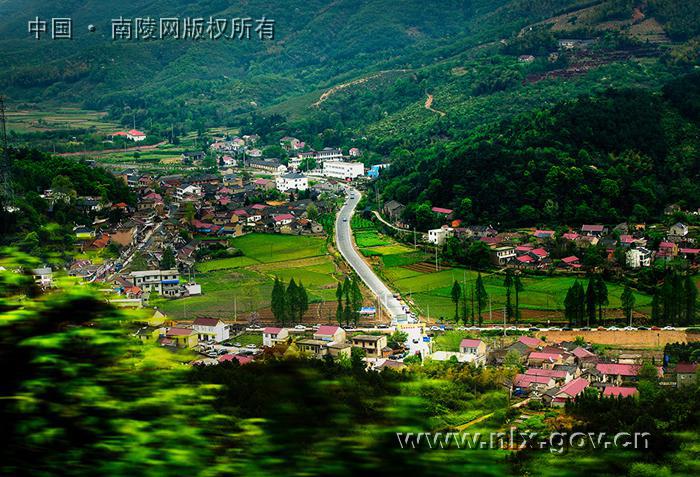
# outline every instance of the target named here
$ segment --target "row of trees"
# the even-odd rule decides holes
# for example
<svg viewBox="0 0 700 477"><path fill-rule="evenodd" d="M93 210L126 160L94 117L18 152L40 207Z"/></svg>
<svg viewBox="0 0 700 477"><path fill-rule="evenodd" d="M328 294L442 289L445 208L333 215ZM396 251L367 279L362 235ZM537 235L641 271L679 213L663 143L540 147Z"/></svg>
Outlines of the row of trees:
<svg viewBox="0 0 700 477"><path fill-rule="evenodd" d="M662 286L655 289L652 301L652 320L654 323L670 325L690 325L695 322L696 310L696 304L698 293L697 287L690 274L681 272L677 270L668 270Z"/></svg>
<svg viewBox="0 0 700 477"><path fill-rule="evenodd" d="M609 304L607 285L600 275L594 275L589 280L586 288L577 280L569 289L564 301L565 309L565 317L571 326L579 326L583 325L590 326L598 321L602 321L603 315L603 307Z"/></svg>
<svg viewBox="0 0 700 477"><path fill-rule="evenodd" d="M309 308L308 296L303 284L300 280L298 286L292 277L286 289L284 283L278 278L275 279L272 291L271 304L272 312L277 322L284 326L295 321L301 322L304 314Z"/></svg>
<svg viewBox="0 0 700 477"><path fill-rule="evenodd" d="M488 303L489 297L488 293L485 288L481 274L479 271L475 284L467 289L467 284L460 285L459 281L454 281L451 291L451 299L455 306L455 311L454 318L455 322L460 322L460 304L461 302L462 312L461 320L465 325L469 320L473 326L477 317L480 326L483 321L483 316L482 312ZM519 297L524 288L521 278L510 269L507 269L503 285L506 289L506 304L505 308L506 318L508 322L514 321L518 322L520 318ZM514 293L515 298L514 303L512 299Z"/></svg>
<svg viewBox="0 0 700 477"><path fill-rule="evenodd" d="M360 310L363 299L358 277L354 276L350 277L346 277L342 283L338 283L336 291L337 306L336 311L336 319L340 326L350 326L350 324L357 325L360 315Z"/></svg>

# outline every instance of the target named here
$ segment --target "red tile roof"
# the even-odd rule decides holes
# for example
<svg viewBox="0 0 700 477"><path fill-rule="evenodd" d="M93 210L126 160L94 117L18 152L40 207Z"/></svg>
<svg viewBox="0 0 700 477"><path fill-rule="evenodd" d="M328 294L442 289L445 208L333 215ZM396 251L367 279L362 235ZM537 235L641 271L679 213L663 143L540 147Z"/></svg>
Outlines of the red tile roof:
<svg viewBox="0 0 700 477"><path fill-rule="evenodd" d="M145 132L144 134L143 132L133 129L129 131L128 130L128 134L134 136L145 136Z"/></svg>
<svg viewBox="0 0 700 477"><path fill-rule="evenodd" d="M600 363L596 365L596 369L603 374L609 375L632 376L637 376L639 370L641 366L640 365L626 364L620 364Z"/></svg>
<svg viewBox="0 0 700 477"><path fill-rule="evenodd" d="M561 393L566 394L571 397L575 397L579 394L590 384L589 381L583 378L576 378L565 385L560 389L558 394Z"/></svg>
<svg viewBox="0 0 700 477"><path fill-rule="evenodd" d="M514 379L514 385L517 387L528 387L531 383L542 384L548 384L552 378L545 376L535 376L523 374L517 374Z"/></svg>
<svg viewBox="0 0 700 477"><path fill-rule="evenodd" d="M452 213L453 211L454 210L445 208L437 207L432 207L432 209L431 210L436 213L448 215Z"/></svg>
<svg viewBox="0 0 700 477"><path fill-rule="evenodd" d="M637 394L638 392L636 388L630 387L606 386L603 392L603 396L608 397L618 397L616 396L627 397L632 396Z"/></svg>
<svg viewBox="0 0 700 477"><path fill-rule="evenodd" d="M253 361L253 356L243 356L235 354L226 354L218 358L219 363L236 360L238 361L240 365L244 365L249 363Z"/></svg>
<svg viewBox="0 0 700 477"><path fill-rule="evenodd" d="M536 248L538 249L533 249L531 252L539 257L543 258L548 256L548 252L545 249L541 248Z"/></svg>
<svg viewBox="0 0 700 477"><path fill-rule="evenodd" d="M326 325L324 325L319 327L317 331L313 334L317 335L330 336L334 335L339 328L338 326Z"/></svg>
<svg viewBox="0 0 700 477"><path fill-rule="evenodd" d="M572 264L579 261L579 258L575 256L570 256L562 259L562 262L569 264Z"/></svg>
<svg viewBox="0 0 700 477"><path fill-rule="evenodd" d="M562 370L557 370L534 368L528 368L525 373L526 375L533 376L544 376L553 378L557 379L561 379L566 378L567 372Z"/></svg>
<svg viewBox="0 0 700 477"><path fill-rule="evenodd" d="M532 337L525 336L521 336L518 340L518 342L522 343L531 348L535 348L543 344L543 343L540 339Z"/></svg>
<svg viewBox="0 0 700 477"><path fill-rule="evenodd" d="M573 233L569 232L571 233L565 233L561 236L564 238L568 240L574 240L578 238L579 236L579 234L577 233Z"/></svg>
<svg viewBox="0 0 700 477"><path fill-rule="evenodd" d="M197 317L193 322L194 325L206 326L210 326L212 327L216 326L219 322L220 320L215 318L201 317Z"/></svg>
<svg viewBox="0 0 700 477"><path fill-rule="evenodd" d="M463 339L460 343L460 348L464 347L471 348L475 348L479 346L482 342L481 340L477 339Z"/></svg>
<svg viewBox="0 0 700 477"><path fill-rule="evenodd" d="M700 253L700 249L696 248L680 248L679 252L686 254L696 254Z"/></svg>
<svg viewBox="0 0 700 477"><path fill-rule="evenodd" d="M681 373L686 374L695 373L697 369L698 365L699 364L693 363L678 363L676 366L676 373Z"/></svg>
<svg viewBox="0 0 700 477"><path fill-rule="evenodd" d="M290 214L280 214L278 215L274 215L273 218L276 221L274 222L278 222L286 220L292 220L296 217L294 215Z"/></svg>
<svg viewBox="0 0 700 477"><path fill-rule="evenodd" d="M534 351L529 354L528 359L542 360L549 361L547 360L555 361L561 359L562 355L558 353L550 353L540 352Z"/></svg>
<svg viewBox="0 0 700 477"><path fill-rule="evenodd" d="M533 262L534 260L531 256L527 255L517 256L516 258L519 262L528 263Z"/></svg>
<svg viewBox="0 0 700 477"><path fill-rule="evenodd" d="M166 336L189 336L193 333L192 329L173 327L175 328L171 328L166 332Z"/></svg>
<svg viewBox="0 0 700 477"><path fill-rule="evenodd" d="M577 358L581 359L593 357L597 356L593 353L581 347L577 347L572 352Z"/></svg>
<svg viewBox="0 0 700 477"><path fill-rule="evenodd" d="M266 327L263 329L263 333L266 334L277 334L282 331L283 328L277 327Z"/></svg>
<svg viewBox="0 0 700 477"><path fill-rule="evenodd" d="M581 228L581 230L585 231L596 232L602 232L604 229L604 225L600 225L596 224L597 225L592 225L584 224Z"/></svg>

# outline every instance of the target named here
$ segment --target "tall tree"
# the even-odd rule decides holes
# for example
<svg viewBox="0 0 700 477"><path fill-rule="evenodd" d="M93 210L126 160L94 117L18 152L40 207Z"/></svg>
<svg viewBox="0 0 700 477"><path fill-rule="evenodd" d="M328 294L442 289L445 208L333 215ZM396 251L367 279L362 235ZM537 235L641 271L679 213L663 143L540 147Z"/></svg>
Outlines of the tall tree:
<svg viewBox="0 0 700 477"><path fill-rule="evenodd" d="M602 276L598 275L596 280L595 287L596 303L598 307L598 321L602 324L604 306L608 306L609 302L607 286Z"/></svg>
<svg viewBox="0 0 700 477"><path fill-rule="evenodd" d="M521 279L519 274L516 274L514 278L515 300L515 320L517 324L521 317L519 305L519 297L521 292L524 291L524 286Z"/></svg>
<svg viewBox="0 0 700 477"><path fill-rule="evenodd" d="M596 297L596 293L595 276L591 276L589 279L586 291L586 300L587 322L587 327L595 323L596 311L596 306L597 302Z"/></svg>
<svg viewBox="0 0 700 477"><path fill-rule="evenodd" d="M513 315L513 309L511 301L511 290L514 284L513 275L512 269L506 269L505 277L503 285L506 290L506 317L508 322L512 321Z"/></svg>
<svg viewBox="0 0 700 477"><path fill-rule="evenodd" d="M362 305L363 298L359 283L359 277L354 277L351 281L351 290L350 294L352 310L352 320L355 325L359 322L360 312Z"/></svg>
<svg viewBox="0 0 700 477"><path fill-rule="evenodd" d="M298 287L295 282L293 278L291 278L288 286L286 292L286 300L288 316L289 316L291 320L295 319L299 314L300 307L299 298Z"/></svg>
<svg viewBox="0 0 700 477"><path fill-rule="evenodd" d="M481 274L479 271L476 281L475 287L476 287L475 291L479 325L483 323L482 311L488 302L488 294L485 288Z"/></svg>
<svg viewBox="0 0 700 477"><path fill-rule="evenodd" d="M166 246L163 251L163 256L162 254L161 260L159 264L161 270L170 270L176 267L176 263L175 256L174 252L172 248L168 246Z"/></svg>
<svg viewBox="0 0 700 477"><path fill-rule="evenodd" d="M287 308L284 285L278 277L276 277L273 285L271 301L271 309L276 321L284 326L286 322Z"/></svg>
<svg viewBox="0 0 700 477"><path fill-rule="evenodd" d="M336 298L337 302L336 313L336 320L342 327L344 314L343 311L344 310L343 303L343 298L344 292L342 282L339 282L336 289Z"/></svg>
<svg viewBox="0 0 700 477"><path fill-rule="evenodd" d="M300 280L297 290L297 298L298 312L299 314L298 316L300 324L303 320L303 316L305 312L309 309L308 295L302 282Z"/></svg>
<svg viewBox="0 0 700 477"><path fill-rule="evenodd" d="M458 282L454 280L451 292L451 297L453 302L455 306L455 312L454 316L455 322L459 322L459 303L461 295L461 288Z"/></svg>
<svg viewBox="0 0 700 477"><path fill-rule="evenodd" d="M632 324L632 319L633 311L635 303L635 297L629 285L626 285L621 295L621 305L625 315L626 320L631 327Z"/></svg>
<svg viewBox="0 0 700 477"><path fill-rule="evenodd" d="M685 289L683 294L685 302L685 325L691 325L695 324L696 308L698 293L697 287L691 276L689 274L685 276L684 284L685 282Z"/></svg>

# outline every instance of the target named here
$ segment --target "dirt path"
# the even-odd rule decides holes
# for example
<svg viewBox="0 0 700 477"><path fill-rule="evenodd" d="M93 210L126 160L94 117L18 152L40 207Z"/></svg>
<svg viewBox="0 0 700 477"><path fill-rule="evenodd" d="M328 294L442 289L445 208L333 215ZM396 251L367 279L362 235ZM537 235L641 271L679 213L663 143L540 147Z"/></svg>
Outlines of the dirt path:
<svg viewBox="0 0 700 477"><path fill-rule="evenodd" d="M479 423L491 417L495 413L493 412L482 416L459 426L454 428L458 431L462 431L467 428ZM523 406L529 402L529 398L522 401L516 403L510 406L512 408L519 408Z"/></svg>
<svg viewBox="0 0 700 477"><path fill-rule="evenodd" d="M139 151L143 151L152 150L164 145L168 141L162 141L156 144L139 146L134 146L126 148L119 148L87 151L71 152L59 153L55 155L67 157L86 155L96 155L119 152Z"/></svg>
<svg viewBox="0 0 700 477"><path fill-rule="evenodd" d="M331 96L336 93L351 86L361 84L373 79L377 78L385 74L392 72L406 72L411 70L405 69L397 69L395 70L385 70L360 78L344 83L334 86L323 93L320 97L318 101L312 103L312 106L317 107L323 102Z"/></svg>
<svg viewBox="0 0 700 477"><path fill-rule="evenodd" d="M442 117L446 115L446 113L442 111L437 110L433 108L432 107L433 100L434 98L432 94L428 94L424 105L425 109L429 110L438 114Z"/></svg>

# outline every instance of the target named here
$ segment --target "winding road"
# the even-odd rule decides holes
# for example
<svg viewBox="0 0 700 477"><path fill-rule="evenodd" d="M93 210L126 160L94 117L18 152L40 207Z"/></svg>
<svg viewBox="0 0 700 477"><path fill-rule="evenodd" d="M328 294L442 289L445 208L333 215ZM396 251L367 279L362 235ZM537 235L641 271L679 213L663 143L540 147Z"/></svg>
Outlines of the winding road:
<svg viewBox="0 0 700 477"><path fill-rule="evenodd" d="M403 305L394 297L392 293L359 254L355 247L353 242L350 222L357 204L361 198L361 194L354 188L348 186L347 191L348 198L337 215L335 226L335 238L336 246L345 259L372 292L381 302L394 321L395 319L407 317Z"/></svg>

